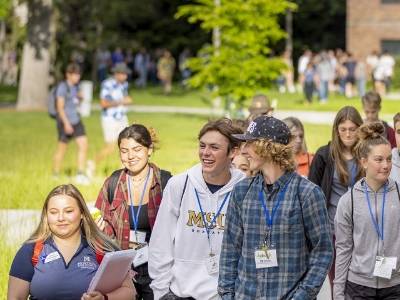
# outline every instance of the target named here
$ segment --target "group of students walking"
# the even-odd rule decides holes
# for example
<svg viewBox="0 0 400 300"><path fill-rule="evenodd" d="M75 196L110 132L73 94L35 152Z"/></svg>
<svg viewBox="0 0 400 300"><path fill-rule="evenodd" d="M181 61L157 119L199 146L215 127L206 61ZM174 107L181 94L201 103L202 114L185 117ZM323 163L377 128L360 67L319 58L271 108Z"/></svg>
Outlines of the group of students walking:
<svg viewBox="0 0 400 300"><path fill-rule="evenodd" d="M10 271L8 299L25 299L30 295L32 299L135 299L201 299L315 299L328 273L332 283L334 299L400 299L399 245L400 205L399 185L400 113L394 117L396 147L392 150L385 125L378 120L364 122L355 107L346 106L337 113L333 126L331 142L319 149L314 156L307 151L304 140L304 129L300 121L295 118L280 120L268 115L261 115L251 120L244 131L227 118L207 122L199 132L198 164L174 176L149 161L158 144L154 131L139 124L128 125L118 136L119 157L125 168L116 171L104 182L95 205L101 211L101 218L92 219L80 193L71 185L60 185L50 193L43 208L41 221L36 231L17 253ZM129 274L120 288L106 295L96 292L86 293L87 286L98 267L98 256L107 251L135 248L138 254L133 263L133 274ZM247 159L247 175L232 164L238 154Z"/></svg>

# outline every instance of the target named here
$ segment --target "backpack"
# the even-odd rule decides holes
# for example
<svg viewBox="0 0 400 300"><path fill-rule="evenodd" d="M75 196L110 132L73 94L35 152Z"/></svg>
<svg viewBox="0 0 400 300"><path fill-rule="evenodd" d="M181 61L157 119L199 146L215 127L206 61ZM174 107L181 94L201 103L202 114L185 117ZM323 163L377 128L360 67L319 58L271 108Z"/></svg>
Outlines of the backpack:
<svg viewBox="0 0 400 300"><path fill-rule="evenodd" d="M115 192L120 175L124 169L118 169L111 174L108 184L107 191L107 196L110 206L113 201ZM161 184L161 188L163 191L168 181L172 176L170 172L165 170L160 169Z"/></svg>
<svg viewBox="0 0 400 300"><path fill-rule="evenodd" d="M31 259L32 265L35 267L37 264L38 263L40 254L44 246L44 242L41 240L35 242L33 253ZM96 261L98 262L99 266L104 257L104 253L96 252Z"/></svg>
<svg viewBox="0 0 400 300"><path fill-rule="evenodd" d="M65 81L58 84L51 89L49 93L48 100L48 113L51 118L55 119L57 115L57 109L56 105L57 99L57 90L60 84L65 83L67 86L67 93L66 97L69 98L70 96L71 91L69 86Z"/></svg>

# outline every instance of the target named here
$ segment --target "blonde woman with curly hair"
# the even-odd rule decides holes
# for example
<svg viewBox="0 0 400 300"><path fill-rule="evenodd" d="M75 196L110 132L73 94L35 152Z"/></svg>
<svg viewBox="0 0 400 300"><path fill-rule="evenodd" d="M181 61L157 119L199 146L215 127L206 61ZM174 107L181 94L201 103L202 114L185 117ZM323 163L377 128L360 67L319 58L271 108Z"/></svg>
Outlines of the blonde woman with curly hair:
<svg viewBox="0 0 400 300"><path fill-rule="evenodd" d="M250 169L259 171L255 177L240 181L233 189L228 208L220 260L218 292L222 299L315 299L323 283L331 264L333 253L331 237L324 195L320 188L295 172L296 168L292 147L290 130L284 122L270 116L260 116L253 120L244 134L235 134L234 137L246 142L242 150L250 162Z"/></svg>
<svg viewBox="0 0 400 300"><path fill-rule="evenodd" d="M354 186L340 198L335 219L336 251L336 275L334 281L334 300L361 299L400 299L400 276L399 272L400 242L400 204L399 185L389 177L392 165L391 143L385 137L385 127L379 122L362 125L359 129L359 141L356 147L355 152L366 175L356 182Z"/></svg>
<svg viewBox="0 0 400 300"><path fill-rule="evenodd" d="M27 299L28 295L31 299L68 300L72 299L95 300L111 299L130 300L135 296L135 290L128 274L121 287L106 295L96 292L86 293L90 283L99 266L100 257L106 252L114 251L119 248L100 231L93 220L81 194L75 186L70 184L59 186L53 189L46 198L42 211L40 223L28 241L24 243L17 253L11 267L8 288L8 300Z"/></svg>

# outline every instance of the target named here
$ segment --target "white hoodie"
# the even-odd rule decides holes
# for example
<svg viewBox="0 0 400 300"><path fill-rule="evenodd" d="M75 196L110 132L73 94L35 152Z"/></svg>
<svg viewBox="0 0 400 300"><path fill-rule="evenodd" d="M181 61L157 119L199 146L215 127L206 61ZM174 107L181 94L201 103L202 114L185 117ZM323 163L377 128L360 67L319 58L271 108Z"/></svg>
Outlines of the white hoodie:
<svg viewBox="0 0 400 300"><path fill-rule="evenodd" d="M203 178L202 171L202 166L198 164L187 171L171 178L168 183L163 193L163 197L152 233L150 241L148 269L150 276L153 280L151 284L155 299L157 300L171 290L176 295L180 297L191 297L202 300L217 299L218 272L211 275L207 272L206 262L210 252L209 244L194 188L198 193L202 209L206 216L208 226L227 195L236 183L245 178L244 174L239 170L231 168L231 180L213 195L209 190ZM225 221L225 215L228 202L227 200L216 222L216 227L210 230L210 240L214 254L219 255L220 253ZM182 202L181 197L187 175L188 179Z"/></svg>

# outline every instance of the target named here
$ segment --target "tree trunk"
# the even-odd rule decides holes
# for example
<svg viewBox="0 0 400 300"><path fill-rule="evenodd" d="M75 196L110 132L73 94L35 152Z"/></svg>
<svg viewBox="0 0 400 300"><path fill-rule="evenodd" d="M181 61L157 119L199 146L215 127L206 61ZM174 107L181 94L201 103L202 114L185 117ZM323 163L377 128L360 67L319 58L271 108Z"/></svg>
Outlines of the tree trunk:
<svg viewBox="0 0 400 300"><path fill-rule="evenodd" d="M50 50L51 42L54 36L54 25L51 21L52 15L52 0L28 0L28 7L27 39L24 45L23 50L17 107L17 110L33 110L44 109L47 105L50 64Z"/></svg>

